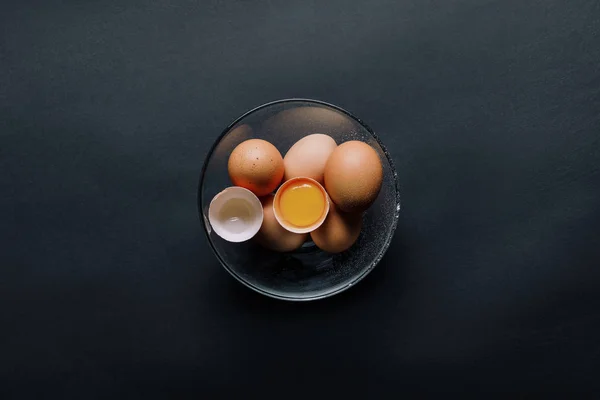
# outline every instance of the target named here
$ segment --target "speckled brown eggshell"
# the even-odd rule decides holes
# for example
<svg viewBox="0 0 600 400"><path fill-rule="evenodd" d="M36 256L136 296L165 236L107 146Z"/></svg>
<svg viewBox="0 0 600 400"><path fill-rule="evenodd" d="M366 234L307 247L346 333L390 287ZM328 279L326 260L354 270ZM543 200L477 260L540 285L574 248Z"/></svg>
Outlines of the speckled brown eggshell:
<svg viewBox="0 0 600 400"><path fill-rule="evenodd" d="M331 204L329 213L323 224L316 230L310 233L313 242L321 249L330 253L340 253L350 248L355 243L359 236L362 226L362 215L359 213L345 213L340 210L333 204Z"/></svg>
<svg viewBox="0 0 600 400"><path fill-rule="evenodd" d="M283 228L275 218L273 207L274 195L269 195L261 199L263 207L263 220L261 228L255 237L255 240L264 247L279 252L287 252L295 250L302 246L304 242L308 239L308 234L299 234L291 232Z"/></svg>
<svg viewBox="0 0 600 400"><path fill-rule="evenodd" d="M243 187L249 189L258 196L264 196L274 191L281 182L284 174L284 165L282 155L273 144L261 139L249 139L239 144L232 152L228 161L228 172L231 180L234 185Z"/></svg>
<svg viewBox="0 0 600 400"><path fill-rule="evenodd" d="M356 213L366 210L377 197L381 188L383 177L383 169L378 153L369 145L360 141L348 141L340 145L334 150L329 158L325 167L324 178L325 187L332 200L342 211Z"/></svg>

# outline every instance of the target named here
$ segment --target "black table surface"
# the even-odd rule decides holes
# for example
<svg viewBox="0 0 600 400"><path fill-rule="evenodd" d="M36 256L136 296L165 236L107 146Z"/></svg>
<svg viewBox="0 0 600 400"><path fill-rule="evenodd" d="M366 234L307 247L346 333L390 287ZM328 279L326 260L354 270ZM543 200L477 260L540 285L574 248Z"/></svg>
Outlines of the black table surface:
<svg viewBox="0 0 600 400"><path fill-rule="evenodd" d="M220 394L231 399L254 393L279 398L341 396L380 398L408 394L589 392L597 391L600 361L600 3L595 0L310 1L68 0L40 2L14 2L0 5L0 239L0 392L3 398L174 398ZM212 255L198 218L196 199L198 176L208 149L224 127L248 109L269 101L292 97L316 98L344 107L366 121L388 146L398 171L403 207L392 246L376 270L356 287L331 299L309 303L287 303L260 296L233 280Z"/></svg>

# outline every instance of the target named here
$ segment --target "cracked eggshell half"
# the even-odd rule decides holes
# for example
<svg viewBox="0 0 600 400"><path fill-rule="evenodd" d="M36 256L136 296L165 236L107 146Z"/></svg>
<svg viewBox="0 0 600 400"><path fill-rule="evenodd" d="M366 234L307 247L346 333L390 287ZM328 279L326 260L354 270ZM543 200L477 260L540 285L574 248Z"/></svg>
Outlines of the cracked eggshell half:
<svg viewBox="0 0 600 400"><path fill-rule="evenodd" d="M250 190L240 187L233 186L226 189L216 195L210 203L208 216L209 222L214 232L220 237L227 241L237 243L246 241L255 236L260 229L263 221L263 208L261 203L257 196L253 194Z"/></svg>

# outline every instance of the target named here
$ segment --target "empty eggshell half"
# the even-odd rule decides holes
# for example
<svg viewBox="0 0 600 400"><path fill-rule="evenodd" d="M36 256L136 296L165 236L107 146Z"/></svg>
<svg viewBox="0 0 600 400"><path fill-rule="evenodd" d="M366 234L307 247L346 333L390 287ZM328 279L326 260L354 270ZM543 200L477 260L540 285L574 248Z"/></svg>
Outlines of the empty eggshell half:
<svg viewBox="0 0 600 400"><path fill-rule="evenodd" d="M211 226L215 233L222 238L230 242L244 242L254 237L261 227L263 220L263 209L260 200L250 190L240 187L233 186L226 189L216 195L210 203L208 217Z"/></svg>

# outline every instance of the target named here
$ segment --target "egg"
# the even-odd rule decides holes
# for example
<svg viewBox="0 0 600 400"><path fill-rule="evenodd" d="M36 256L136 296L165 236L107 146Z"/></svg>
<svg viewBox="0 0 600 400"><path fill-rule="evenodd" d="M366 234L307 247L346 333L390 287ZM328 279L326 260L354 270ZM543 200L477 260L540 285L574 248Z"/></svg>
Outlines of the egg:
<svg viewBox="0 0 600 400"><path fill-rule="evenodd" d="M331 203L329 213L323 224L317 229L310 234L313 241L320 249L330 253L340 253L350 248L355 243L359 236L362 226L362 217L360 213L345 213Z"/></svg>
<svg viewBox="0 0 600 400"><path fill-rule="evenodd" d="M275 218L273 206L274 199L274 195L269 195L261 199L263 210L263 220L260 229L255 238L259 244L269 249L280 252L287 252L292 251L300 247L308 238L308 234L300 234L291 232L283 228Z"/></svg>
<svg viewBox="0 0 600 400"><path fill-rule="evenodd" d="M317 133L306 136L298 141L289 149L284 158L284 165L285 169L284 176L284 181L297 177L307 177L315 180L323 185L323 178L325 166L328 159L331 154L337 146L335 140L331 137L327 135Z"/></svg>
<svg viewBox="0 0 600 400"><path fill-rule="evenodd" d="M273 209L275 217L282 227L292 232L299 233L308 233L318 228L323 222L328 215L330 202L329 198L324 188L316 181L312 179L304 177L298 177L286 181L277 191L275 195Z"/></svg>
<svg viewBox="0 0 600 400"><path fill-rule="evenodd" d="M232 152L228 161L228 171L230 178L234 185L243 187L248 189L258 196L264 196L274 191L280 184L284 174L284 165L282 155L273 144L261 139L249 139L239 144Z"/></svg>
<svg viewBox="0 0 600 400"><path fill-rule="evenodd" d="M324 177L325 188L333 201L343 212L360 212L367 209L377 197L381 188L383 177L383 168L378 154L372 146L360 141L349 141L339 145L331 154L325 166Z"/></svg>

